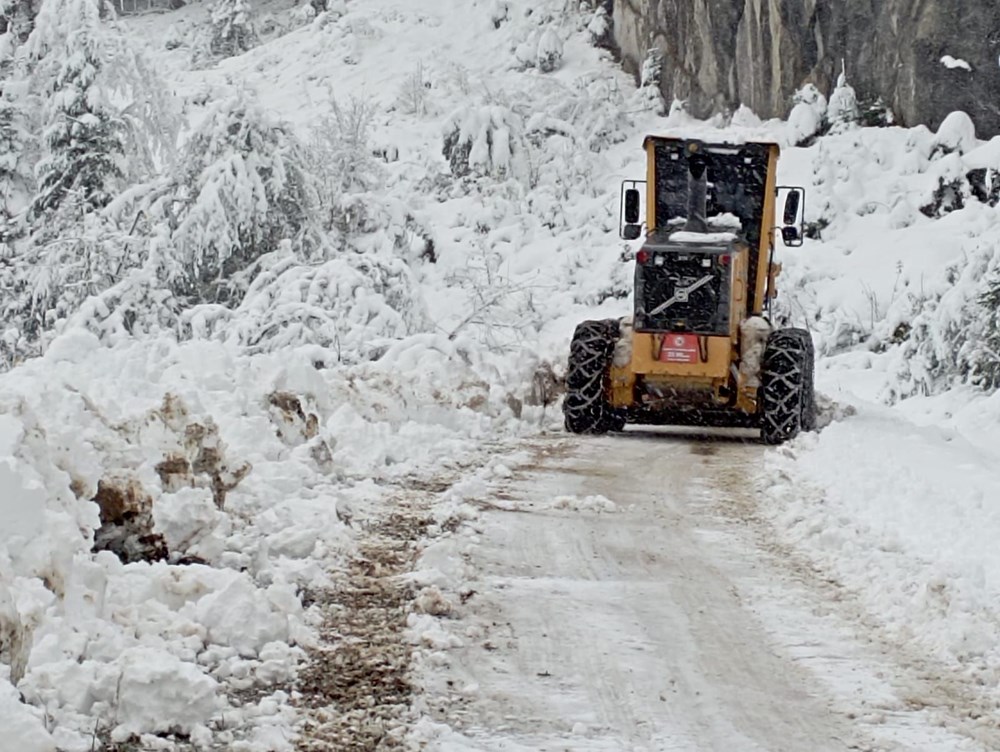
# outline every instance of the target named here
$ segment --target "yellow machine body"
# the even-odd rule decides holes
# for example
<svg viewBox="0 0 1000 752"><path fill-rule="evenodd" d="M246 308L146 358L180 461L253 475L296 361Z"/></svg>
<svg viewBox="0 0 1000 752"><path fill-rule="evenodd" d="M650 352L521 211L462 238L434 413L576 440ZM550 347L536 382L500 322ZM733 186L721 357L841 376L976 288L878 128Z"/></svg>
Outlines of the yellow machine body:
<svg viewBox="0 0 1000 752"><path fill-rule="evenodd" d="M680 410L701 408L730 410L749 415L757 413L758 381L749 383L738 367L741 359L741 326L746 319L764 314L768 299L776 294L774 282L781 268L772 262L775 224L776 176L779 148L776 143L753 144L765 156L761 205L756 216L748 218L754 224L751 243L743 236L729 240L728 254L732 271L728 280L729 316L728 331L709 334L686 335L682 338L693 346L693 337L697 336L697 357L691 362L668 362L662 356L666 339L676 335L672 332L631 330L631 353L627 362L615 361L611 368L608 401L615 407L641 412L643 420L654 423L661 412L667 421ZM717 145L651 136L644 141L647 154L646 215L647 237L656 236L661 215L657 209L665 204L658 192L668 188L657 172L663 158L658 156L665 145L701 150L711 159L712 149L731 150L736 147L726 144Z"/></svg>

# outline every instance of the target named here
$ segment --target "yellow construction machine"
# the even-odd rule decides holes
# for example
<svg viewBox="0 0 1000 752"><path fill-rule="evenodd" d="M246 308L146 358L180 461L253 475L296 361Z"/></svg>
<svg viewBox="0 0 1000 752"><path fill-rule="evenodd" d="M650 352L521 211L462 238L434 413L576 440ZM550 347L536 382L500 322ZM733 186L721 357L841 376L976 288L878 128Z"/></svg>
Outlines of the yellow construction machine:
<svg viewBox="0 0 1000 752"><path fill-rule="evenodd" d="M622 186L621 235L631 241L646 236L635 257L634 316L626 318L583 322L577 327L571 344L563 409L566 429L574 433L602 433L622 430L627 423L759 427L764 442L777 444L815 427L813 343L806 329L773 327L769 315L780 265L774 261L777 204L783 198L783 222L779 233L785 246L802 245L804 190L776 185L779 146L772 143L709 143L697 140L653 136L646 138L647 181L628 181ZM644 202L646 222L640 222Z"/></svg>

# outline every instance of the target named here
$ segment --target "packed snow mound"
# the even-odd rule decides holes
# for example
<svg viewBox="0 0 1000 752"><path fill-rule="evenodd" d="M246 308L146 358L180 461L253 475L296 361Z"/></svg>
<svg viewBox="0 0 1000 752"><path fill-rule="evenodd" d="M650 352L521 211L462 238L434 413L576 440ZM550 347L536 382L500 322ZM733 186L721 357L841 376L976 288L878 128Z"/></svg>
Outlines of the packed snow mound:
<svg viewBox="0 0 1000 752"><path fill-rule="evenodd" d="M262 691L293 678L314 638L300 592L324 583L326 564L353 547L353 533L339 512L379 498L370 481L404 477L422 464L463 455L472 440L503 430L517 431L544 418L545 406L532 397L532 362L492 362L467 342L431 335L386 343L378 361L337 369L337 351L313 345L250 357L237 345L162 339L102 349L90 333L73 331L55 342L47 355L0 378L0 505L5 520L0 537L0 655L25 699L59 724L58 744L78 748L95 730L122 741L132 735L177 733L203 735L225 715L227 727L274 724L286 730L294 715L259 719L229 697L252 687ZM146 537L161 541L146 548L111 547L96 553L119 506L138 503L147 509ZM29 707L10 716L32 748L53 748Z"/></svg>
<svg viewBox="0 0 1000 752"><path fill-rule="evenodd" d="M1000 564L993 538L1000 521L997 508L988 502L999 482L995 452L982 450L951 429L932 425L918 427L903 416L883 408L863 406L851 420L835 423L818 435L805 435L789 453L773 453L768 459L769 477L782 479L767 492L769 514L784 540L806 551L812 560L839 579L885 631L901 643L912 645L990 687L996 687L1000 662L1000 585L996 577ZM990 405L979 401L977 407L995 420L998 413L994 399ZM949 399L932 409L953 409L969 398ZM870 450L876 443L884 448L879 453Z"/></svg>

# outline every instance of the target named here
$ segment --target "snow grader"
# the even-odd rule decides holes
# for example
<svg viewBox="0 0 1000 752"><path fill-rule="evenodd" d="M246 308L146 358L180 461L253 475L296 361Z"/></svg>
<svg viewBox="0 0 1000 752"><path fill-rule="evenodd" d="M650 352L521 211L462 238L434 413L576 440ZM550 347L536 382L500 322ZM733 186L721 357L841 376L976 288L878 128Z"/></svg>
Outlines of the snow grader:
<svg viewBox="0 0 1000 752"><path fill-rule="evenodd" d="M802 245L804 189L776 185L779 146L772 143L708 143L697 140L653 136L646 138L647 180L623 183L620 216L620 233L625 240L645 239L635 256L634 311L630 318L586 321L577 326L571 343L563 408L566 430L577 434L621 431L628 423L758 427L764 442L777 445L815 427L814 354L811 337L805 329L774 327L769 319L780 266L774 259L777 234L786 246ZM775 220L777 204L784 198L781 232Z"/></svg>

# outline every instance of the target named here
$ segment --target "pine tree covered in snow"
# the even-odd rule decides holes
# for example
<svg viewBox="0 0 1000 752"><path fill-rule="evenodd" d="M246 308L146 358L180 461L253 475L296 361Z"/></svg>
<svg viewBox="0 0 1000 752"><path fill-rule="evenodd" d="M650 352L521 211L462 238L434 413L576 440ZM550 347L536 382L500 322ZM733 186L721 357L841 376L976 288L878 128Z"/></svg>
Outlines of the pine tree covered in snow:
<svg viewBox="0 0 1000 752"><path fill-rule="evenodd" d="M32 53L40 60L41 90L49 96L46 117L46 125L42 133L43 155L36 169L39 191L32 202L31 213L35 219L55 211L72 192L78 206L97 209L106 205L121 187L124 176L126 147L125 124L109 104L97 79L106 62L107 48L106 33L101 16L102 7L97 0L47 0L37 18L37 25L32 37ZM50 81L45 81L44 74L50 70L55 72Z"/></svg>
<svg viewBox="0 0 1000 752"><path fill-rule="evenodd" d="M247 51L255 46L257 39L251 16L251 10L247 0L217 0L211 12L211 22L212 28L209 48L212 55L223 58L235 56Z"/></svg>
<svg viewBox="0 0 1000 752"><path fill-rule="evenodd" d="M1000 389L1000 274L995 273L985 281L985 288L978 298L976 309L979 331L967 357L970 380L985 389L992 390Z"/></svg>
<svg viewBox="0 0 1000 752"><path fill-rule="evenodd" d="M663 53L657 46L648 50L640 72L640 85L636 95L641 107L662 115L666 113L666 104L662 94L661 88L664 60Z"/></svg>
<svg viewBox="0 0 1000 752"><path fill-rule="evenodd" d="M23 81L16 81L12 71L0 79L0 242L7 241L16 230L11 224L14 217L27 206L34 191L34 176L31 166L31 155L34 150L34 139L31 134L30 114L25 101L26 86Z"/></svg>
<svg viewBox="0 0 1000 752"><path fill-rule="evenodd" d="M0 138L6 147L0 169L7 221L3 237L2 282L7 293L2 302L3 360L7 364L40 351L45 332L71 316L89 296L103 293L143 264L146 241L136 230L137 216L106 209L127 184L150 179L161 165L170 165L178 123L161 82L117 27L111 8L92 0L45 0L22 56L29 64L23 76L16 71L5 81L0 113ZM38 182L24 168L40 152L36 170ZM31 136L31 128L41 132L38 139Z"/></svg>
<svg viewBox="0 0 1000 752"><path fill-rule="evenodd" d="M614 27L611 14L602 4L596 9L587 26L587 30L591 44L597 47L608 49L614 49L615 45L614 38Z"/></svg>
<svg viewBox="0 0 1000 752"><path fill-rule="evenodd" d="M6 24L5 32L10 35L11 41L14 45L22 44L27 41L34 27L35 18L39 10L40 0L3 0L0 4L0 16Z"/></svg>

